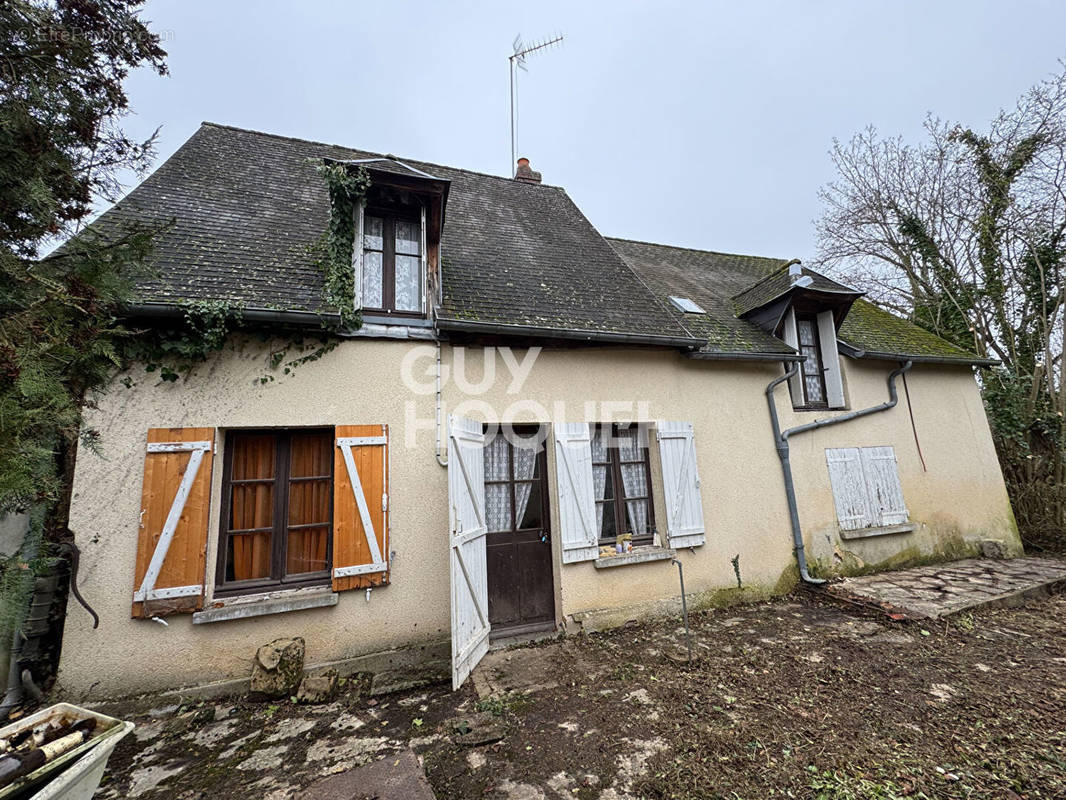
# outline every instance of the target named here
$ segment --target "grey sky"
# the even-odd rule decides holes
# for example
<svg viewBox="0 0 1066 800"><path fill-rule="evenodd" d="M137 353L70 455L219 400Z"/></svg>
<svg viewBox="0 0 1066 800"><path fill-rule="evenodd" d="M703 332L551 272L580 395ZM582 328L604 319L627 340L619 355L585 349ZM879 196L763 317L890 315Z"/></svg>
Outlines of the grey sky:
<svg viewBox="0 0 1066 800"><path fill-rule="evenodd" d="M948 2L638 3L620 2L432 3L256 2L208 0L150 0L143 15L165 36L171 74L167 79L136 72L127 83L134 115L125 126L137 136L161 126L160 162L192 134L202 119L499 174L510 174L507 56L516 33L529 41L558 32L566 35L562 46L532 58L520 79L520 150L550 183L564 186L602 234L731 252L807 258L814 250L812 221L820 214L816 190L833 176L827 152L833 137L846 138L870 123L884 133L918 138L926 112L980 126L1032 84L1058 69L1058 59L1066 54L1066 2Z"/></svg>

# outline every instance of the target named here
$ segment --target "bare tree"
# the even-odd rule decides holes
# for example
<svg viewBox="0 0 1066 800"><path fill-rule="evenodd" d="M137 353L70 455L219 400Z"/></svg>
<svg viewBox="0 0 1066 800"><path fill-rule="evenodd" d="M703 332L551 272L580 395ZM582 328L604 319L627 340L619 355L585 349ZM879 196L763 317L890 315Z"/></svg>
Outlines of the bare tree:
<svg viewBox="0 0 1066 800"><path fill-rule="evenodd" d="M871 297L958 345L1001 361L1002 367L985 376L983 384L997 443L1023 528L1040 541L1066 525L1066 359L1066 327L1066 63L1062 72L1027 91L1013 108L1001 111L983 131L931 117L926 120L924 141L912 144L898 138L883 139L870 127L846 143L834 142L831 154L839 176L820 192L825 211L817 226L820 263L870 292Z"/></svg>

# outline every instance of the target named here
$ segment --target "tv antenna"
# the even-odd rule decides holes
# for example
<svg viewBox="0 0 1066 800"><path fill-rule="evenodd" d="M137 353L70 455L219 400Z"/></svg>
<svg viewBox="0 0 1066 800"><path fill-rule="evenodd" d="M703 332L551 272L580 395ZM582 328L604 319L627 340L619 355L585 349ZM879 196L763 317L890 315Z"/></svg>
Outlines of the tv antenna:
<svg viewBox="0 0 1066 800"><path fill-rule="evenodd" d="M510 85L510 99L511 157L509 171L513 174L516 162L517 94L517 69L528 71L525 63L528 56L555 46L563 40L564 36L560 34L552 38L536 42L529 46L524 45L520 35L516 36L513 43L513 53L509 57Z"/></svg>

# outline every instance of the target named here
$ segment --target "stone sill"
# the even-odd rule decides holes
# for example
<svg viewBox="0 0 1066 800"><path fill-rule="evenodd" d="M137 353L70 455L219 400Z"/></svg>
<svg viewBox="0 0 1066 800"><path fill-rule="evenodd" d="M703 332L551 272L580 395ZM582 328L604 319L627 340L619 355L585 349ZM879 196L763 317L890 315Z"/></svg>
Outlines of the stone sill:
<svg viewBox="0 0 1066 800"><path fill-rule="evenodd" d="M876 537L879 536L912 532L917 529L917 524L913 523L904 523L898 525L866 528L846 531L841 531L840 536L842 539L849 540Z"/></svg>
<svg viewBox="0 0 1066 800"><path fill-rule="evenodd" d="M628 553L599 557L594 562L596 569L603 569L652 562L672 559L676 557L676 550L667 548L651 546L637 547Z"/></svg>
<svg viewBox="0 0 1066 800"><path fill-rule="evenodd" d="M323 607L336 606L340 595L329 590L316 589L312 591L302 590L236 598L227 598L222 606L207 609L194 613L192 617L193 624L205 624Z"/></svg>

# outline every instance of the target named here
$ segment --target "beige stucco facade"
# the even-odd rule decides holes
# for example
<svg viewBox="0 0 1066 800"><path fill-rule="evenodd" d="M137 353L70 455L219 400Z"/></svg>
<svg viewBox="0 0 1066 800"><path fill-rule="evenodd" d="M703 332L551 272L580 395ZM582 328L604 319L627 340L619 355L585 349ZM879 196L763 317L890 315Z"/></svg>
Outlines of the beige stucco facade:
<svg viewBox="0 0 1066 800"><path fill-rule="evenodd" d="M245 677L257 646L277 637L299 635L307 641L307 664L330 662L387 649L449 637L448 479L435 454L434 344L399 340L352 339L288 376L269 371L266 343L243 339L177 384L162 384L140 369L130 373L132 388L117 380L86 419L102 436L102 454L79 454L70 524L82 549L80 589L102 618L97 631L82 608L70 603L58 683L67 697L85 699ZM130 617L146 432L151 427L215 427L217 452L222 453L227 428L385 423L390 426L390 586L342 593L335 606L195 626L188 615L170 616L167 625ZM705 604L781 591L796 580L782 474L770 432L764 389L781 371L781 364L691 360L671 350L611 348L546 349L541 352L453 348L442 347L444 409L487 421L686 421L694 423L707 544L679 554L692 602ZM823 575L930 557L959 555L991 537L1021 551L976 382L969 368L916 365L908 376L910 401L925 468L920 461L906 397L891 411L793 438L792 463L810 561ZM840 541L824 453L826 447L894 446L914 532L848 542ZM553 540L557 621L593 627L672 607L679 597L677 570L668 560L603 570L588 562L564 566ZM843 359L849 406L858 409L887 400L886 378L894 363ZM208 547L208 593L213 585L221 497L221 459L215 459ZM785 385L776 394L784 428L818 416L792 411ZM737 555L744 591L738 591L732 560ZM549 447L549 476L554 476L554 457Z"/></svg>

